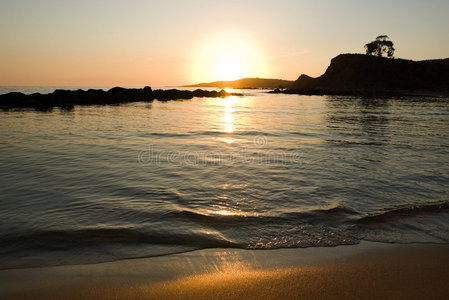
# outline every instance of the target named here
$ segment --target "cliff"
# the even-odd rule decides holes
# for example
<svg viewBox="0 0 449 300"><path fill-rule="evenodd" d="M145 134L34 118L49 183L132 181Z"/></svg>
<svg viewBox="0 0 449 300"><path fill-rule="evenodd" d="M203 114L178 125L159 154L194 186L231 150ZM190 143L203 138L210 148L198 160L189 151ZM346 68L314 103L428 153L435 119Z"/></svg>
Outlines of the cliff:
<svg viewBox="0 0 449 300"><path fill-rule="evenodd" d="M365 94L363 93L386 94L429 94L433 93L440 94L445 94L449 93L449 59L419 61L415 61L400 59L391 59L359 54L341 54L331 60L331 64L323 75L316 78L312 78L306 75L302 75L295 81L290 90L284 91L288 93L313 94Z"/></svg>

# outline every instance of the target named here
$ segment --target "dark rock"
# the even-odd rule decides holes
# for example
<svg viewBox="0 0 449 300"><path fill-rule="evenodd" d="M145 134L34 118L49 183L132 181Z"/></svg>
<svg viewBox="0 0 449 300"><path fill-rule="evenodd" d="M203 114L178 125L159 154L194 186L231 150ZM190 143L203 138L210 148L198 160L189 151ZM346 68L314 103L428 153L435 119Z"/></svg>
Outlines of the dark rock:
<svg viewBox="0 0 449 300"><path fill-rule="evenodd" d="M441 60L419 61L415 61L400 59L393 59L357 54L342 54L332 59L331 64L323 75L316 78L312 78L306 75L302 75L296 80L291 89L284 91L286 93L313 94L348 94L352 95L367 94L431 94L437 92L445 93L449 92L449 59Z"/></svg>
<svg viewBox="0 0 449 300"><path fill-rule="evenodd" d="M192 91L172 89L170 90L157 90L153 91L148 85L142 89L129 89L118 87L114 87L107 91L96 89L90 89L86 91L82 90L63 90L59 89L49 94L44 94L36 93L28 95L16 92L0 95L0 107L4 109L15 108L34 108L40 110L47 110L55 107L59 107L67 109L72 109L74 105L111 105L123 103L135 102L152 101L156 99L163 101L183 99L190 99L194 97L226 97L232 95L238 95L229 93L223 90L219 92L215 91L196 90Z"/></svg>

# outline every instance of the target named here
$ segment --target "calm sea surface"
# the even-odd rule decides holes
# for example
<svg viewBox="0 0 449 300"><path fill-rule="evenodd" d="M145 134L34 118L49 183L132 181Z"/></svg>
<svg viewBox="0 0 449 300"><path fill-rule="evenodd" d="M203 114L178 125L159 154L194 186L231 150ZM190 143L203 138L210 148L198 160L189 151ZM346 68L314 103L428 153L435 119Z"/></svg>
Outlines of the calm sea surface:
<svg viewBox="0 0 449 300"><path fill-rule="evenodd" d="M232 247L251 249L328 246L357 243L361 240L404 243L449 243L449 99L435 98L367 99L348 97L273 95L256 90L244 91L246 97L208 98L165 102L137 103L115 106L77 106L71 111L56 109L50 112L23 111L0 111L0 269L18 267L100 262L128 258L162 255L205 248ZM0 94L12 90L0 87Z"/></svg>

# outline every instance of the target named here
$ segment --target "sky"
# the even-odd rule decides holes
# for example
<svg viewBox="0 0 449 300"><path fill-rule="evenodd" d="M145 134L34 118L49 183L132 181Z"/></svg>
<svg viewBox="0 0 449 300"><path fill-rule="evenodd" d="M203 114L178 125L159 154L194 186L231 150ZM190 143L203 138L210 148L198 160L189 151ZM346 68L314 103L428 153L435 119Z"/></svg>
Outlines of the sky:
<svg viewBox="0 0 449 300"><path fill-rule="evenodd" d="M449 0L369 1L361 0L319 1L283 0L271 1L213 1L187 1L89 0L0 0L0 86L172 86L246 77L276 78L294 80L304 73L314 77L323 74L331 59L341 53L364 53L364 45L380 35L387 34L396 46L395 57L415 60L445 58L449 56Z"/></svg>

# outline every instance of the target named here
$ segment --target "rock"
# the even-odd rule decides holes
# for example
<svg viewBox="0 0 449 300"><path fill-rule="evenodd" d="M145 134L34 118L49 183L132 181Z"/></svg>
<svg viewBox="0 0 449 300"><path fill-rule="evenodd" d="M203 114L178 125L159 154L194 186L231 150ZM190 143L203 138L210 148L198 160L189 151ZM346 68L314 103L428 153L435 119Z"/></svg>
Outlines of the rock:
<svg viewBox="0 0 449 300"><path fill-rule="evenodd" d="M302 74L295 82L290 90L284 92L289 93L312 94L374 94L378 93L393 94L409 94L419 92L432 92L436 91L449 92L449 59L425 61L415 61L400 59L393 59L357 54L342 54L332 59L330 65L322 76L315 78Z"/></svg>
<svg viewBox="0 0 449 300"><path fill-rule="evenodd" d="M226 97L232 95L238 95L229 93L223 90L219 92L215 91L207 91L198 89L194 91L172 89L168 90L157 90L153 91L148 85L142 89L114 87L107 91L96 89L90 89L86 91L82 90L63 90L59 89L49 94L44 94L36 93L29 95L16 92L0 95L0 107L4 109L17 108L33 108L41 110L50 109L54 107L71 108L75 105L108 105L133 102L152 101L156 99L164 101L183 99L190 99L194 97Z"/></svg>

